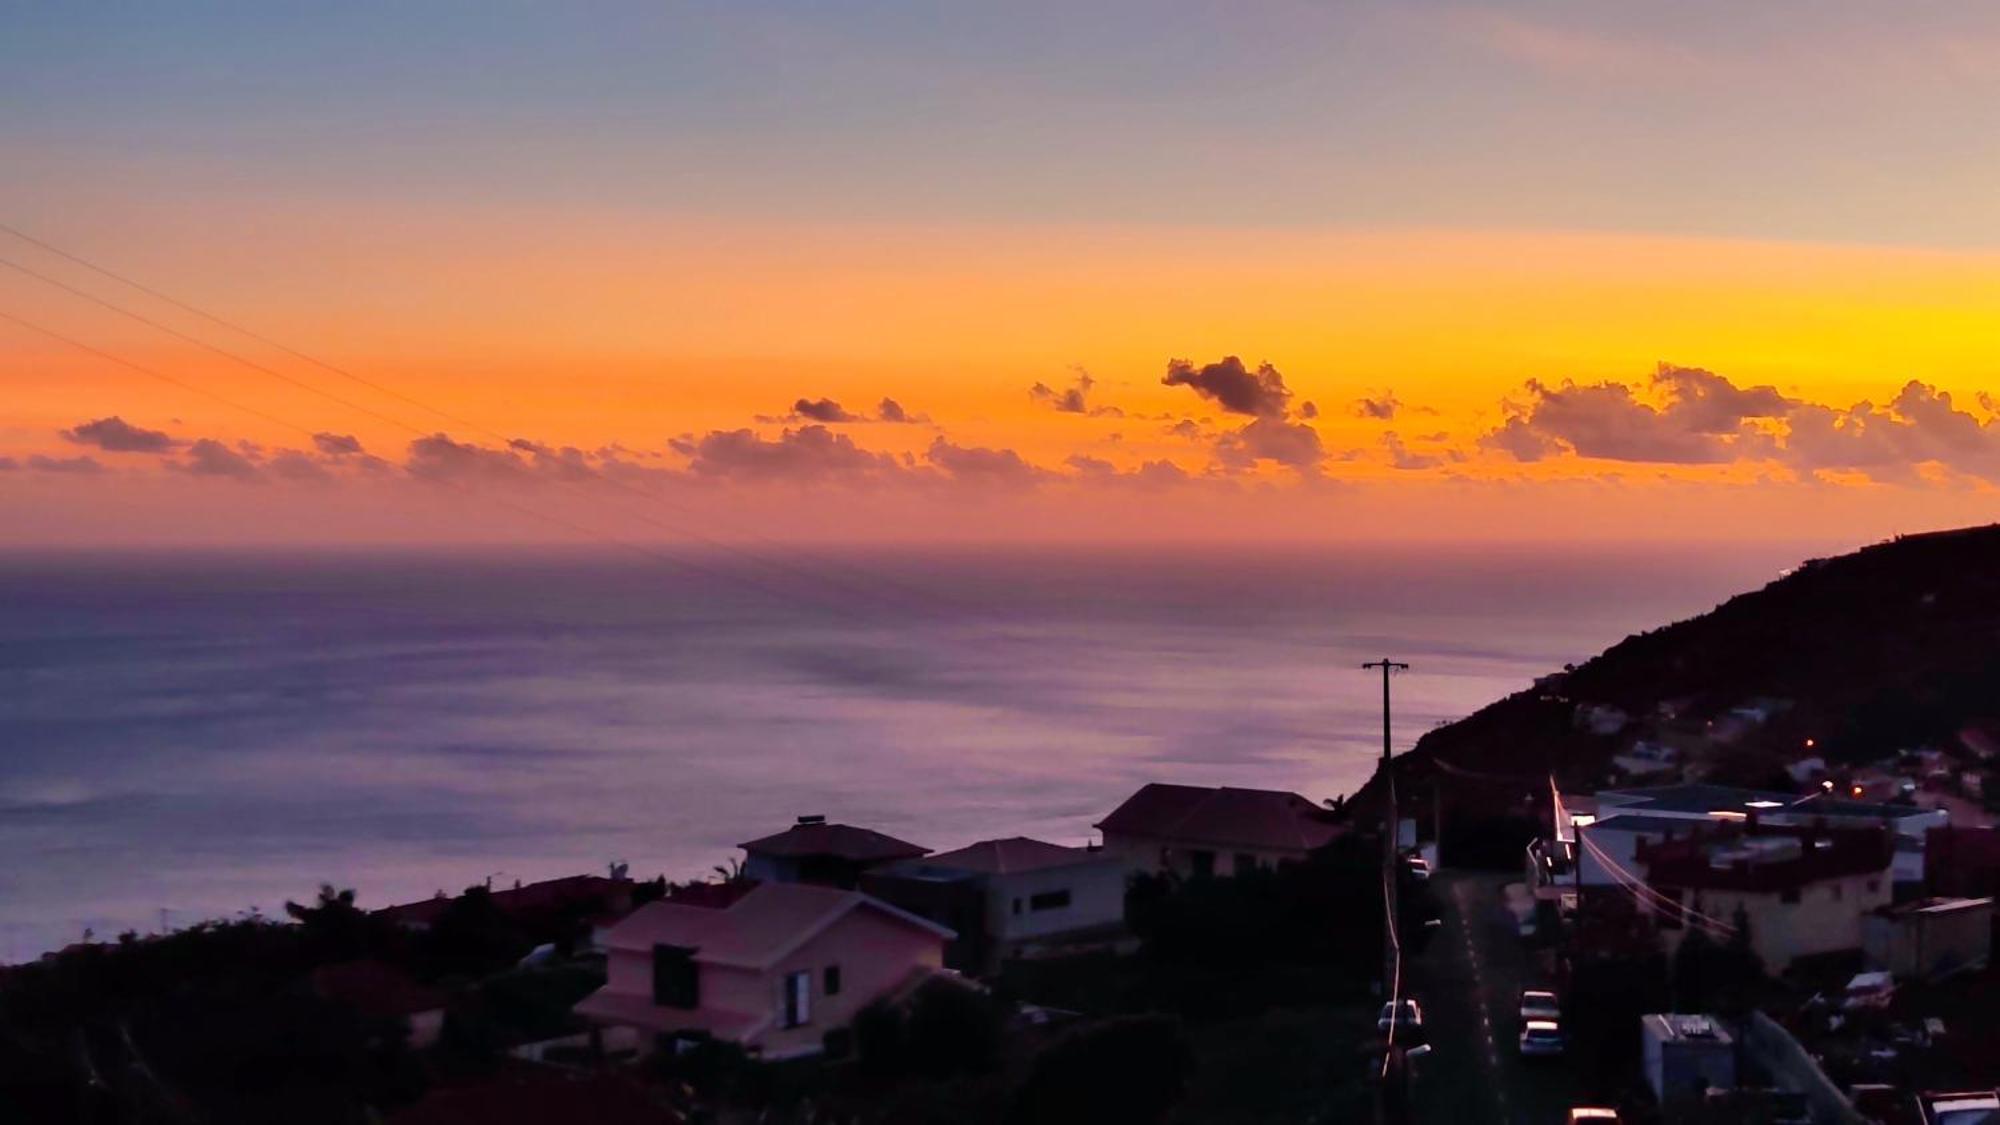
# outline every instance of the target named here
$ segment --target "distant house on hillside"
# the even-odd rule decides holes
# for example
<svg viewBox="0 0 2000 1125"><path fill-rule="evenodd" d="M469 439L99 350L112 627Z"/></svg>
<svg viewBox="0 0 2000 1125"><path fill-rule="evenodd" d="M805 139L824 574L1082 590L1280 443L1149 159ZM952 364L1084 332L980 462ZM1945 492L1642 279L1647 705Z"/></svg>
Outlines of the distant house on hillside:
<svg viewBox="0 0 2000 1125"><path fill-rule="evenodd" d="M1203 787L1150 783L1140 789L1098 824L1106 851L1122 858L1128 869L1193 876L1236 874L1281 863L1300 861L1347 831L1333 814L1296 793L1253 789Z"/></svg>
<svg viewBox="0 0 2000 1125"><path fill-rule="evenodd" d="M660 901L643 907L608 932L607 984L577 1004L578 1014L637 1040L695 1033L736 1042L770 1059L819 1052L827 1032L846 1027L860 1009L879 997L902 994L940 970L951 930L862 893L802 883L765 883L750 888L722 906Z"/></svg>
<svg viewBox="0 0 2000 1125"><path fill-rule="evenodd" d="M872 830L840 824L828 824L823 816L801 816L791 829L739 845L746 854L744 875L757 881L783 883L808 883L848 889L858 886L862 872L926 855L931 850Z"/></svg>
<svg viewBox="0 0 2000 1125"><path fill-rule="evenodd" d="M1103 849L1066 847L1022 837L982 841L953 851L907 861L863 877L862 888L868 892L956 930L960 938L947 950L948 964L964 971L983 972L1001 958L1033 955L1056 946L1117 938L1122 932L1127 863L1122 856Z"/></svg>
<svg viewBox="0 0 2000 1125"><path fill-rule="evenodd" d="M1601 791L1589 796L1560 794L1550 836L1530 846L1528 880L1540 896L1577 890L1615 890L1623 871L1632 871L1639 846L1751 821L1770 826L1802 826L1821 822L1835 828L1888 825L1894 832L1892 882L1913 887L1924 882L1926 866L1924 842L1927 829L1945 824L1949 815L1943 810L1848 800L1817 793L1808 795L1748 790L1699 782ZM1985 893L1953 890L1934 893Z"/></svg>
<svg viewBox="0 0 2000 1125"><path fill-rule="evenodd" d="M1747 919L1751 944L1769 971L1780 972L1798 958L1864 949L1863 917L1891 902L1890 866L1894 855L1892 834L1881 828L1828 829L1817 826L1798 828L1738 825L1638 847L1637 867L1659 905L1650 907L1669 948L1698 923L1731 928Z"/></svg>

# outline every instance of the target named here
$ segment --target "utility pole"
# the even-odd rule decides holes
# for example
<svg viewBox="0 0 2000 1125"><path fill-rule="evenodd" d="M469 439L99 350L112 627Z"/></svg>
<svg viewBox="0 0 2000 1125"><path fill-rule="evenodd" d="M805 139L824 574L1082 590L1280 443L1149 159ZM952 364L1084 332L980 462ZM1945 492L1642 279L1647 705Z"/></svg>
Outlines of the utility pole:
<svg viewBox="0 0 2000 1125"><path fill-rule="evenodd" d="M1396 971L1396 948L1398 944L1396 898L1398 847L1398 809L1392 764L1391 688L1390 681L1393 671L1409 670L1410 664L1384 659L1363 664L1364 670L1380 669L1382 676L1382 703L1383 747L1379 767L1384 806L1383 868L1385 932L1383 990L1385 998L1391 998Z"/></svg>
<svg viewBox="0 0 2000 1125"><path fill-rule="evenodd" d="M1397 903L1398 829L1398 808L1391 757L1392 745L1390 678L1394 671L1409 669L1409 665L1385 659L1364 664L1364 670L1380 669L1382 674L1383 709L1383 751L1378 769L1384 806L1383 835L1384 954L1382 988L1384 1000L1393 1005L1389 1010L1390 1029L1384 1051L1380 1081L1376 1087L1376 1120L1379 1125L1402 1125L1409 1120L1409 1072L1403 1046L1395 1042L1395 1028L1402 1015L1397 989L1400 961Z"/></svg>

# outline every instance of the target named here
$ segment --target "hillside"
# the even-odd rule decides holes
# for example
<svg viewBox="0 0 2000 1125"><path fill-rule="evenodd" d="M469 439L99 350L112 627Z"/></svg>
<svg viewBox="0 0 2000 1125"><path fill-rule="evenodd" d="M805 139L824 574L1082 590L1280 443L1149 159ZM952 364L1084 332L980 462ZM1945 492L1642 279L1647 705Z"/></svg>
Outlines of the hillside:
<svg viewBox="0 0 2000 1125"><path fill-rule="evenodd" d="M1705 614L1628 638L1588 662L1426 734L1400 763L1397 775L1419 783L1443 770L1448 776L1531 779L1552 771L1571 783L1588 784L1641 735L1710 744L1720 779L1756 783L1785 761L1811 751L1835 763L1860 762L1925 744L1968 755L2000 721L2000 524L1895 539L1840 557L1812 561L1761 589L1740 595ZM1579 716L1599 706L1617 708L1635 720L1614 733L1592 733ZM1767 722L1730 722L1730 709L1757 700L1778 700Z"/></svg>

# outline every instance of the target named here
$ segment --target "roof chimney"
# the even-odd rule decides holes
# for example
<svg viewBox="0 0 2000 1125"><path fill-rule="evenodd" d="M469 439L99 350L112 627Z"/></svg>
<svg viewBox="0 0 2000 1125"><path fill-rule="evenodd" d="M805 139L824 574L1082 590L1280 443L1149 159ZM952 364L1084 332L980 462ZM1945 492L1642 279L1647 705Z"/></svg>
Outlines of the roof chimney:
<svg viewBox="0 0 2000 1125"><path fill-rule="evenodd" d="M799 826L812 826L823 825L827 822L824 814L800 815L795 822Z"/></svg>

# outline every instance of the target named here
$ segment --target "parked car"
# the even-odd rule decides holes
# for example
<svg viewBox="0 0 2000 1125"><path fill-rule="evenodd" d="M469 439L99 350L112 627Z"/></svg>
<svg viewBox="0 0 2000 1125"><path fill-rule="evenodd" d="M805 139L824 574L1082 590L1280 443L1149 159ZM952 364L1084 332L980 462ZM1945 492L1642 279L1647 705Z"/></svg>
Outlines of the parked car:
<svg viewBox="0 0 2000 1125"><path fill-rule="evenodd" d="M1528 989L1521 992L1519 1003L1519 1016L1524 1023L1537 1020L1552 1021L1560 1021L1560 1006L1556 995L1553 991Z"/></svg>
<svg viewBox="0 0 2000 1125"><path fill-rule="evenodd" d="M1557 1022L1549 1020L1531 1020L1524 1025L1519 1035L1519 1049L1522 1056L1530 1057L1562 1055L1565 1047L1565 1037Z"/></svg>
<svg viewBox="0 0 2000 1125"><path fill-rule="evenodd" d="M1404 999L1397 1003L1383 1005L1378 1016L1377 1027L1379 1032L1387 1034L1393 1025L1398 1035L1421 1031L1423 1025L1421 1007L1415 999Z"/></svg>
<svg viewBox="0 0 2000 1125"><path fill-rule="evenodd" d="M1411 875L1419 881L1428 881L1432 874L1431 866L1423 857L1416 855L1406 856L1406 864Z"/></svg>

